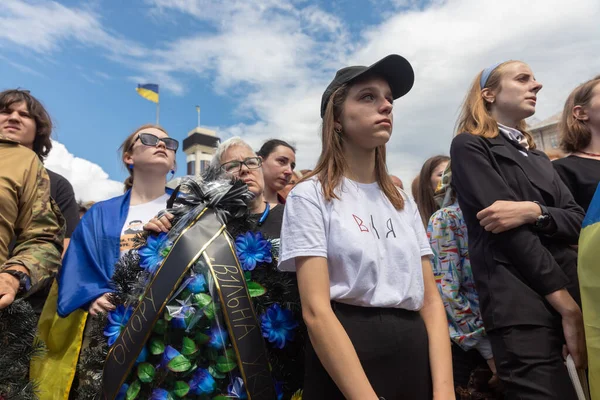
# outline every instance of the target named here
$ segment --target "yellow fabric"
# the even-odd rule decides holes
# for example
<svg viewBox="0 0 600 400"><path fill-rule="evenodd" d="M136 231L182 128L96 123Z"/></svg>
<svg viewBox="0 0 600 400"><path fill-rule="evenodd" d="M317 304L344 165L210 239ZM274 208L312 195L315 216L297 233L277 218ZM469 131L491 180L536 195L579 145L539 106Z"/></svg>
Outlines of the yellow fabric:
<svg viewBox="0 0 600 400"><path fill-rule="evenodd" d="M159 94L153 91L147 89L141 88L137 88L136 91L143 97L155 103L159 103Z"/></svg>
<svg viewBox="0 0 600 400"><path fill-rule="evenodd" d="M579 246L578 273L582 302L588 357L590 391L592 400L600 400L600 222L586 226L581 232Z"/></svg>
<svg viewBox="0 0 600 400"><path fill-rule="evenodd" d="M85 325L88 313L82 310L78 310L72 313L66 318L60 318L57 313L58 285L55 279L41 315L38 325L37 337L44 342L47 348L47 352L44 356L35 358L31 363L30 378L38 384L39 400L67 400L73 381L82 344Z"/></svg>

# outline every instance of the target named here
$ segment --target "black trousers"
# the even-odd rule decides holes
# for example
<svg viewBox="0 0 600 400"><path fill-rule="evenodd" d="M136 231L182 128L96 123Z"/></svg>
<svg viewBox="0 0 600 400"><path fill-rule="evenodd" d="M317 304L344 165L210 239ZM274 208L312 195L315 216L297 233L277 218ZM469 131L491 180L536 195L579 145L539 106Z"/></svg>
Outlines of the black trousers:
<svg viewBox="0 0 600 400"><path fill-rule="evenodd" d="M455 389L459 387L467 388L472 372L479 367L487 367L486 360L481 356L477 350L472 350L466 351L464 350L454 343L453 342L451 347L452 353L453 377Z"/></svg>
<svg viewBox="0 0 600 400"><path fill-rule="evenodd" d="M418 312L396 309L359 307L332 302L334 312L350 338L369 381L377 394L389 400L403 399L418 400L432 400L432 386L429 362L428 338L424 323ZM307 341L303 400L343 400L344 397L321 363L308 339Z"/></svg>
<svg viewBox="0 0 600 400"><path fill-rule="evenodd" d="M499 377L502 381L506 390L505 400L578 400L562 356L562 347L565 341L560 327L552 328L537 326L513 326L494 330L487 333L490 339Z"/></svg>

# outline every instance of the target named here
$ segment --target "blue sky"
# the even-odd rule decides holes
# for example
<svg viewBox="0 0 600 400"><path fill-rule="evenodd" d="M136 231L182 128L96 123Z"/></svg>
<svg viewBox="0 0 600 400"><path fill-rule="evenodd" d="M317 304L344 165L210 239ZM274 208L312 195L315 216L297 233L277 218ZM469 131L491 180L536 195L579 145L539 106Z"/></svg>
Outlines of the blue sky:
<svg viewBox="0 0 600 400"><path fill-rule="evenodd" d="M78 197L96 197L115 194L114 184L109 191L91 194L90 180L122 180L126 175L116 151L124 138L139 125L155 121L155 105L139 96L135 91L136 83L159 83L161 92L161 125L181 141L196 124L195 104L201 106L201 123L216 130L222 139L238 134L256 147L269 137L279 137L298 144L298 168L312 168L320 152L318 109L321 93L338 68L353 64L370 64L390 53L402 54L413 64L417 76L413 91L395 105L394 134L389 146L389 170L409 182L426 158L438 153L447 153L457 111L469 83L479 70L494 62L512 58L527 61L545 86L540 96L537 117L542 119L558 112L567 94L576 84L600 72L600 55L588 49L600 49L599 4L596 0L580 0L569 3L559 0L546 0L490 2L474 0L435 0L424 2L409 0L230 0L226 2L203 0L68 1L32 0L3 0L0 4L0 89L19 87L28 89L46 105L56 124L55 139L67 148L60 148L48 163L61 164L56 168L77 184ZM185 170L185 156L179 153L180 176Z"/></svg>
<svg viewBox="0 0 600 400"><path fill-rule="evenodd" d="M155 122L155 105L140 97L135 91L136 83L161 83L159 79L145 78L135 69L109 58L104 50L73 37L55 41L56 47L47 52L40 52L10 41L0 41L4 62L0 63L1 89L17 87L28 89L46 105L56 124L55 139L62 143L74 154L100 165L113 179L120 180L127 176L118 159L117 149L124 137L142 123ZM216 34L218 30L214 22L202 21L180 10L160 13L152 2L136 0L120 4L113 1L97 1L82 7L79 1L43 2L27 2L33 6L55 9L59 4L66 8L95 16L112 35L135 42L148 49L159 50L175 39L192 35ZM233 93L215 93L212 83L213 75L209 72L204 76L181 76L182 91L176 93L161 84L160 123L175 137L182 140L188 131L195 127L197 119L195 105L201 105L201 124L217 128L238 123L253 123L257 117L251 113L234 113L241 99ZM366 15L360 1L315 1L317 6L351 21L354 36L364 26L378 23L382 17L374 7ZM180 152L178 162L180 166L186 165L184 154ZM17 33L27 36L27 30Z"/></svg>

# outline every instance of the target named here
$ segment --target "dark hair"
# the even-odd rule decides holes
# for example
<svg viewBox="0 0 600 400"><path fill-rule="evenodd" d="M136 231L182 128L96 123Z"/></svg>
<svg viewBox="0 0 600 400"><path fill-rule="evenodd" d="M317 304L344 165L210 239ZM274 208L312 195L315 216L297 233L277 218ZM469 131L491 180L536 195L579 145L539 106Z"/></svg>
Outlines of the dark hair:
<svg viewBox="0 0 600 400"><path fill-rule="evenodd" d="M139 132L145 129L152 128L158 129L168 135L168 132L162 127L158 125L152 124L145 124L138 128L126 138L119 148L121 152L121 158L124 165L127 169L129 176L124 181L124 193L131 189L133 185L134 175L134 171L125 162L125 158L129 153L133 145L137 139Z"/></svg>
<svg viewBox="0 0 600 400"><path fill-rule="evenodd" d="M36 132L33 144L33 150L37 155L43 161L50 151L52 147L51 136L53 125L50 116L40 101L30 94L28 90L12 89L0 92L0 110L6 110L14 104L25 102L28 111L34 120L36 125Z"/></svg>
<svg viewBox="0 0 600 400"><path fill-rule="evenodd" d="M260 149L256 154L264 159L266 159L278 146L282 146L286 147L290 149L296 154L296 149L291 145L283 140L275 139L270 139L264 143Z"/></svg>
<svg viewBox="0 0 600 400"><path fill-rule="evenodd" d="M593 96L593 90L600 82L600 75L576 87L566 100L561 119L559 123L560 141L560 147L565 151L571 153L580 151L589 145L591 138L591 131L587 123L575 117L573 110L575 106L588 107Z"/></svg>
<svg viewBox="0 0 600 400"><path fill-rule="evenodd" d="M431 186L431 176L434 170L442 163L450 160L449 156L438 155L428 159L423 166L418 177L418 181L416 193L413 194L419 210L423 224L427 226L430 218L439 208L439 207L434 198L435 193Z"/></svg>

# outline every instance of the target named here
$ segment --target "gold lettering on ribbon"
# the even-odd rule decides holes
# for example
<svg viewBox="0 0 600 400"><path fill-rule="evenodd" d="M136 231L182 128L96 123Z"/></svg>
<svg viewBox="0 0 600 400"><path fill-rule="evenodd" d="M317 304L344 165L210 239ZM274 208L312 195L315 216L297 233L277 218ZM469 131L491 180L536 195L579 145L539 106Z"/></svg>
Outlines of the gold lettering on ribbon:
<svg viewBox="0 0 600 400"><path fill-rule="evenodd" d="M236 310L232 311L232 316L236 316L233 314L240 313L242 317L235 319L231 320L234 322L238 322L247 319L252 319L253 317L249 308L242 308L244 309ZM245 314L246 312L251 313L249 314Z"/></svg>
<svg viewBox="0 0 600 400"><path fill-rule="evenodd" d="M242 336L239 337L239 341L240 340L244 339L247 335L255 329L256 329L256 326L254 325L244 325L246 324L238 325L237 324L233 326L235 327L233 328L242 328L246 331L245 332Z"/></svg>
<svg viewBox="0 0 600 400"><path fill-rule="evenodd" d="M233 292L227 294L227 297L230 297L244 290L244 287L240 285L222 285L223 288L235 288L238 290L232 291Z"/></svg>
<svg viewBox="0 0 600 400"><path fill-rule="evenodd" d="M240 304L240 299L242 299L242 300L246 298L245 296L240 296L228 300L227 305L228 307L235 308L239 307L241 303Z"/></svg>
<svg viewBox="0 0 600 400"><path fill-rule="evenodd" d="M126 352L121 344L116 344L112 350L112 355L114 359L119 365L123 365L125 361ZM122 359L118 358L117 354L118 354L122 355Z"/></svg>
<svg viewBox="0 0 600 400"><path fill-rule="evenodd" d="M141 303L140 301L139 309L140 313L146 322L148 322L148 320L145 315L146 309L146 303L147 302L143 301Z"/></svg>
<svg viewBox="0 0 600 400"><path fill-rule="evenodd" d="M247 291L243 272L235 258L235 251L225 234L224 237L231 251L227 257L217 257L222 264L209 263L210 268L219 292L220 299L224 307L224 314L229 326L232 343L235 349L243 379L247 386L249 398L260 400L272 400L274 393L270 371L266 357L262 335L252 305L252 301ZM205 253L205 259L210 262L215 259ZM254 362L245 362L249 358L255 358ZM244 340L247 336L249 340Z"/></svg>
<svg viewBox="0 0 600 400"><path fill-rule="evenodd" d="M144 299L146 300L150 300L150 304L151 304L155 312L157 312L156 306L154 301L154 297L152 289L152 287L151 287L147 290L149 291L145 294L144 295ZM144 308L145 310L145 305Z"/></svg>
<svg viewBox="0 0 600 400"><path fill-rule="evenodd" d="M141 319L139 315L133 315L132 318L131 325L132 329L136 332L140 332L143 326ZM136 329L136 320L138 325Z"/></svg>
<svg viewBox="0 0 600 400"><path fill-rule="evenodd" d="M238 267L234 265L230 265L214 264L213 267L214 273L217 275L225 275L230 279L223 279L221 276L216 278L221 282L240 282L240 280L236 278L236 274L240 274ZM220 267L220 270L216 269Z"/></svg>

